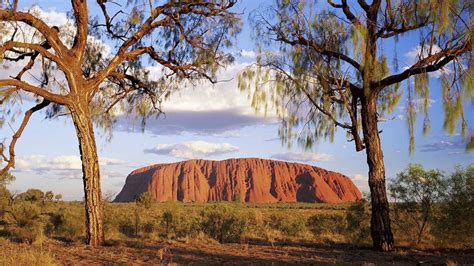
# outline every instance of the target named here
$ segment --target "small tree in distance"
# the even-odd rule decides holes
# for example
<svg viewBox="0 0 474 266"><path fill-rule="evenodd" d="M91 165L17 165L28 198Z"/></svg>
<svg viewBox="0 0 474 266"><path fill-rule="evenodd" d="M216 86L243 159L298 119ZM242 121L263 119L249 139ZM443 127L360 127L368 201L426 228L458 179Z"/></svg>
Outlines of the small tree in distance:
<svg viewBox="0 0 474 266"><path fill-rule="evenodd" d="M416 243L418 244L422 241L423 233L424 235L428 223L433 221L433 215L435 204L440 202L443 198L446 183L441 172L437 170L424 170L422 166L414 164L409 166L406 170L398 174L396 178L389 183L389 191L397 204L395 208L396 212L403 212L416 225L418 233L417 232Z"/></svg>
<svg viewBox="0 0 474 266"><path fill-rule="evenodd" d="M149 192L145 192L143 193L142 193L137 197L135 201L136 205L135 212L135 236L139 235L140 228L141 218L142 209L151 209L153 202L154 204L154 200L152 196Z"/></svg>
<svg viewBox="0 0 474 266"><path fill-rule="evenodd" d="M474 242L474 211L474 164L471 164L465 167L457 166L454 172L447 177L445 190L442 196L442 202L438 217L436 217L435 222L434 232L437 238L444 242L464 242L464 248L474 248Z"/></svg>
<svg viewBox="0 0 474 266"><path fill-rule="evenodd" d="M56 194L54 197L57 202L58 202L62 199L62 195L60 194Z"/></svg>
<svg viewBox="0 0 474 266"><path fill-rule="evenodd" d="M143 207L146 209L147 209L151 208L152 204L153 204L154 200L152 196L149 192L144 192L139 195L136 200L136 204L141 207Z"/></svg>

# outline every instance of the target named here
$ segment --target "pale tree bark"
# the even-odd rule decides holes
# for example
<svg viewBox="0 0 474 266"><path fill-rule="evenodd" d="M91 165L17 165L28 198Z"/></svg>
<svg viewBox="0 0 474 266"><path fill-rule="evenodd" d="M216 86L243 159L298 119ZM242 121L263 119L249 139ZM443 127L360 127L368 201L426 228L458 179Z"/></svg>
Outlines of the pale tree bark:
<svg viewBox="0 0 474 266"><path fill-rule="evenodd" d="M84 189L85 220L86 226L86 240L87 244L94 246L102 245L104 241L103 220L103 209L101 197L100 172L98 157L92 121L88 103L84 102L70 107L72 117L76 130L79 143L79 147L82 164Z"/></svg>
<svg viewBox="0 0 474 266"><path fill-rule="evenodd" d="M366 157L369 170L369 183L371 198L371 233L374 249L382 251L391 251L394 247L394 240L391 228L389 210L389 205L386 192L385 179L385 169L381 144L378 127L378 121L376 109L376 96L373 95L362 98L362 104L361 108L362 116L362 124L365 147L366 147Z"/></svg>

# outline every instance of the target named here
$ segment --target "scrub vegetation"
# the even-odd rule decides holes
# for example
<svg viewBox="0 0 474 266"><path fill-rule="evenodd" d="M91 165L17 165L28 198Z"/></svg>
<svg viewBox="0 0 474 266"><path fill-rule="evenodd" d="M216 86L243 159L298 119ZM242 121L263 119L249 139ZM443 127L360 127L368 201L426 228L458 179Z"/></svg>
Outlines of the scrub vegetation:
<svg viewBox="0 0 474 266"><path fill-rule="evenodd" d="M315 203L246 204L239 201L201 204L169 202L155 203L149 193L144 193L137 198L136 202L126 203L103 202L105 216L104 225L107 248L126 247L141 250L152 244L161 254L163 262L172 255L164 251L180 246L209 245L213 247L228 246L246 248L266 247L270 249L319 247L335 251L341 249L351 251L367 250L371 247L370 228L370 204L365 200L357 203L336 205ZM390 182L389 190L394 200L392 206L395 214L392 219L398 252L400 259L409 256L414 252L436 253L441 249L446 256L437 258L433 262L442 262L447 257L460 262L473 260L472 251L474 247L474 228L469 221L473 220L474 165L459 167L452 174L446 175L436 170L425 170L421 165L411 165ZM29 257L33 260L44 260L44 264L54 264L55 249L67 245L79 245L86 241L84 237L85 227L82 219L84 210L82 201L68 202L53 200L54 197L35 188L14 196L2 194L2 216L0 225L1 245L6 247L0 257L7 264L12 252L21 252L23 258ZM4 185L2 191L8 191Z"/></svg>

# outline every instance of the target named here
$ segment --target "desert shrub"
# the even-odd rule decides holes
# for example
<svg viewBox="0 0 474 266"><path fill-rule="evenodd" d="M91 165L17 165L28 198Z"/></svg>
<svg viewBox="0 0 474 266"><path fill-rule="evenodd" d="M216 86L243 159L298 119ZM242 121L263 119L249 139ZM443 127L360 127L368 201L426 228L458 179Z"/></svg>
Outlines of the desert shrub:
<svg viewBox="0 0 474 266"><path fill-rule="evenodd" d="M21 193L15 197L15 200L18 201L28 201L33 203L36 202L43 202L45 198L45 196L44 192L38 189L29 189L25 192Z"/></svg>
<svg viewBox="0 0 474 266"><path fill-rule="evenodd" d="M246 220L242 219L237 210L231 206L226 204L219 204L212 206L207 207L201 212L202 222L202 228L204 232L212 238L217 240L222 243L227 242L236 242L240 241L243 234L247 226Z"/></svg>
<svg viewBox="0 0 474 266"><path fill-rule="evenodd" d="M182 217L182 221L181 221L177 231L176 232L177 237L193 237L197 236L201 231L202 233L202 220L200 216L180 216Z"/></svg>
<svg viewBox="0 0 474 266"><path fill-rule="evenodd" d="M403 231L407 232L415 229L415 234L409 234L413 236L413 241L418 245L422 240L423 236L427 228L433 219L433 212L435 204L441 200L445 185L444 178L440 171L436 170L424 170L421 165L409 165L405 171L399 173L395 179L390 182L389 189L391 195L395 200L397 204L394 205L394 224L399 227Z"/></svg>
<svg viewBox="0 0 474 266"><path fill-rule="evenodd" d="M7 172L6 174L0 175L0 220L1 220L4 213L11 204L12 202L12 196L10 192L7 188L6 186L10 183L15 180L14 176Z"/></svg>
<svg viewBox="0 0 474 266"><path fill-rule="evenodd" d="M466 248L470 248L474 247L474 188L474 163L464 168L457 167L454 173L447 178L447 187L443 197L443 204L440 205L440 209L434 223L433 233L438 241L444 243L459 243Z"/></svg>
<svg viewBox="0 0 474 266"><path fill-rule="evenodd" d="M161 221L164 231L164 233L166 237L170 237L171 235L175 234L177 226L179 222L179 215L177 211L169 209L164 211L162 217Z"/></svg>
<svg viewBox="0 0 474 266"><path fill-rule="evenodd" d="M192 237L198 234L201 230L201 217L192 215L184 212L176 206L174 205L164 211L161 217L161 225L162 231L161 235L168 238Z"/></svg>
<svg viewBox="0 0 474 266"><path fill-rule="evenodd" d="M309 217L307 222L307 226L312 233L313 233L315 237L319 237L323 235L341 235L345 233L346 224L345 217L342 213L319 213Z"/></svg>
<svg viewBox="0 0 474 266"><path fill-rule="evenodd" d="M0 186L0 218L10 205L11 203L11 195L9 191L6 187Z"/></svg>
<svg viewBox="0 0 474 266"><path fill-rule="evenodd" d="M146 192L142 193L136 198L135 203L134 216L135 236L139 236L142 231L143 231L145 224L142 224L143 217L143 213L151 208L154 202L154 200L152 196L149 192ZM148 224L148 229L152 228ZM148 234L147 232L144 233Z"/></svg>
<svg viewBox="0 0 474 266"><path fill-rule="evenodd" d="M135 237L136 231L136 229L134 223L131 221L121 221L119 225L119 231L124 235L128 237Z"/></svg>
<svg viewBox="0 0 474 266"><path fill-rule="evenodd" d="M45 202L46 201L50 202L52 201L54 197L54 193L51 191L47 191L44 195Z"/></svg>
<svg viewBox="0 0 474 266"><path fill-rule="evenodd" d="M51 228L48 228L49 234L54 234L55 236L67 238L72 239L79 237L85 231L83 219L81 214L67 209L60 209L58 212L50 214L50 220Z"/></svg>
<svg viewBox="0 0 474 266"><path fill-rule="evenodd" d="M355 244L370 243L370 220L371 218L369 204L364 201L360 201L353 204L347 209L345 218L346 224L347 233L351 242Z"/></svg>
<svg viewBox="0 0 474 266"><path fill-rule="evenodd" d="M130 213L130 210L133 210L132 206L124 206L124 204L116 203L104 203L104 231L107 238L119 238L123 236L133 236L134 232L130 233L127 228L128 226L133 227L133 222L131 219L132 213Z"/></svg>
<svg viewBox="0 0 474 266"><path fill-rule="evenodd" d="M153 203L154 203L154 200L152 196L149 192L145 192L143 193L142 193L137 197L135 201L137 205L146 209L147 209L151 208Z"/></svg>
<svg viewBox="0 0 474 266"><path fill-rule="evenodd" d="M240 217L248 223L244 232L244 238L266 237L265 236L265 230L267 226L265 218L263 214L260 210L252 209L245 209L240 212Z"/></svg>
<svg viewBox="0 0 474 266"><path fill-rule="evenodd" d="M116 204L104 204L104 229L105 233L108 238L120 238L124 236L127 237L135 237L136 235L135 217L134 212L136 206L132 205Z"/></svg>
<svg viewBox="0 0 474 266"><path fill-rule="evenodd" d="M267 224L271 229L278 230L284 234L293 237L298 235L305 230L306 226L306 222L303 217L295 216L290 216L282 214L276 214L274 213L269 216L267 220Z"/></svg>
<svg viewBox="0 0 474 266"><path fill-rule="evenodd" d="M44 239L44 222L41 216L39 207L31 203L27 202L13 204L5 214L4 217L4 221L7 226L7 230L12 239L16 241L30 243L39 242Z"/></svg>
<svg viewBox="0 0 474 266"><path fill-rule="evenodd" d="M233 197L233 202L236 203L243 203L244 201L244 200L240 193L238 192L236 192Z"/></svg>
<svg viewBox="0 0 474 266"><path fill-rule="evenodd" d="M148 235L152 234L155 230L155 224L150 222L143 224L142 229L143 232L147 235Z"/></svg>

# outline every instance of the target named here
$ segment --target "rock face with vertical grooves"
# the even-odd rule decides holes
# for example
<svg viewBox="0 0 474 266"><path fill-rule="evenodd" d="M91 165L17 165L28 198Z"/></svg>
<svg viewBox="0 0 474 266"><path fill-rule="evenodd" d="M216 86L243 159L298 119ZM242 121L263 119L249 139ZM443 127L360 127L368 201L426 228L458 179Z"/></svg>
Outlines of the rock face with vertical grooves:
<svg viewBox="0 0 474 266"><path fill-rule="evenodd" d="M219 161L205 160L191 160L174 163L158 164L138 169L130 173L122 190L116 198L114 202L125 202L134 201L139 194L148 191L159 202L171 201L194 202L199 203L223 201L232 201L238 195L247 202L254 203L297 202L313 202L336 203L353 202L362 198L361 193L349 178L339 173L326 170L310 165L271 160L252 158L242 158Z"/></svg>

